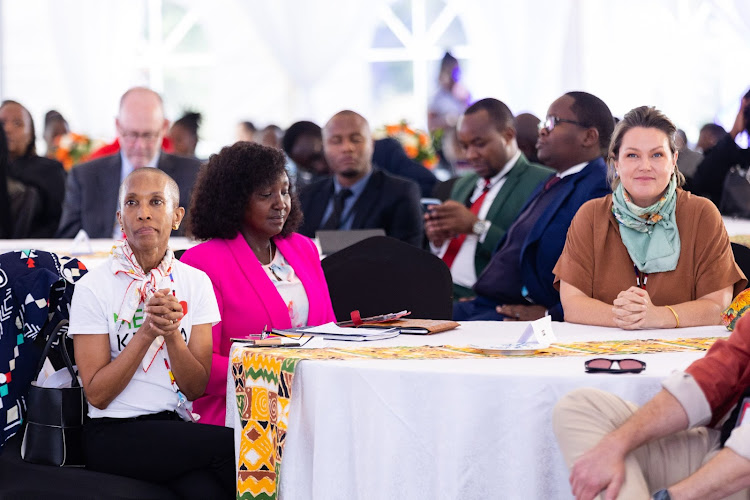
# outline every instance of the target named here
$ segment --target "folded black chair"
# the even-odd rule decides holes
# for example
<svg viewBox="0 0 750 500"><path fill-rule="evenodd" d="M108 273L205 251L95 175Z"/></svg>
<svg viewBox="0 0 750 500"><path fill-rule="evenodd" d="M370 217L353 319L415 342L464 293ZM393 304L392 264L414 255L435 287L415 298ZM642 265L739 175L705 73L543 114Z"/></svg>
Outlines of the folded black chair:
<svg viewBox="0 0 750 500"><path fill-rule="evenodd" d="M450 271L443 261L430 253L390 237L379 236L366 239L331 255L322 260L322 265L329 289L335 315L338 321L348 320L352 310L359 310L362 317L406 310L412 311L411 317L427 319L452 319L452 280Z"/></svg>

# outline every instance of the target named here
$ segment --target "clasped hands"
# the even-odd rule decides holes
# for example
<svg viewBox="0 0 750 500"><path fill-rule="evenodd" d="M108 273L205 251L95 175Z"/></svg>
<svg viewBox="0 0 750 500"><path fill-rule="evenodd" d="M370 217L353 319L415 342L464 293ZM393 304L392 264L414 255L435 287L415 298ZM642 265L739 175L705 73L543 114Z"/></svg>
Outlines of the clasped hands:
<svg viewBox="0 0 750 500"><path fill-rule="evenodd" d="M462 204L454 200L448 200L439 205L432 205L424 215L425 225L425 233L430 242L437 247L441 246L444 242L453 238L460 234L468 234L472 232L473 225L479 218Z"/></svg>
<svg viewBox="0 0 750 500"><path fill-rule="evenodd" d="M157 290L152 297L146 304L145 309L146 314L143 326L154 338L160 336L168 337L174 333L179 331L180 326L180 322L184 315L182 306L171 292L169 288Z"/></svg>
<svg viewBox="0 0 750 500"><path fill-rule="evenodd" d="M615 324L622 329L631 330L649 328L657 326L657 321L656 312L657 306L654 306L647 291L636 286L632 286L626 290L620 292L614 301L612 310Z"/></svg>

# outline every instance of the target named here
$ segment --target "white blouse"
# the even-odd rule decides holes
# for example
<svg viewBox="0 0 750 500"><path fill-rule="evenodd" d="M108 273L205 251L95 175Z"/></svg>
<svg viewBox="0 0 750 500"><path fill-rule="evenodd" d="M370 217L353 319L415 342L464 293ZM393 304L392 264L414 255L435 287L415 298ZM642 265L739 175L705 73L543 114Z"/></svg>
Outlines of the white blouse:
<svg viewBox="0 0 750 500"><path fill-rule="evenodd" d="M274 258L269 265L262 265L269 278L275 286L277 290L287 307L291 322L293 328L307 326L309 310L309 302L303 284L277 247Z"/></svg>

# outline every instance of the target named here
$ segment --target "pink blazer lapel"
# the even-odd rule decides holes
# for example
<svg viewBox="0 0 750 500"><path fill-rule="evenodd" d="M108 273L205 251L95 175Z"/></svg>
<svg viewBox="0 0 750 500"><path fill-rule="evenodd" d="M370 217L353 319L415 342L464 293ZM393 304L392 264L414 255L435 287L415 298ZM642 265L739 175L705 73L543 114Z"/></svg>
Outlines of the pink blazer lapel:
<svg viewBox="0 0 750 500"><path fill-rule="evenodd" d="M248 286L238 286L236 290L240 293L248 288L256 292L261 307L265 308L269 322L269 327L280 328L291 328L291 322L286 305L242 235L239 233L233 240L226 240L230 250L242 274L248 282ZM247 309L252 310L252 306Z"/></svg>

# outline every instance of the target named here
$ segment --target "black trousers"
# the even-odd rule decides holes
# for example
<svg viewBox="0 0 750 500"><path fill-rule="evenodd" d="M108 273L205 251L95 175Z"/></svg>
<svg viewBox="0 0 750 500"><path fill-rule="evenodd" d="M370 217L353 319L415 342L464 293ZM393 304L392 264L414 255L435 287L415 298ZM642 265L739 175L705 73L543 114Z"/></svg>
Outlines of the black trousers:
<svg viewBox="0 0 750 500"><path fill-rule="evenodd" d="M126 419L108 418L91 419L84 426L84 443L87 469L125 476L161 484L173 490L179 498L192 499L226 499L235 498L236 484L233 433L232 429L220 426L184 422L174 412L163 412L158 414Z"/></svg>

